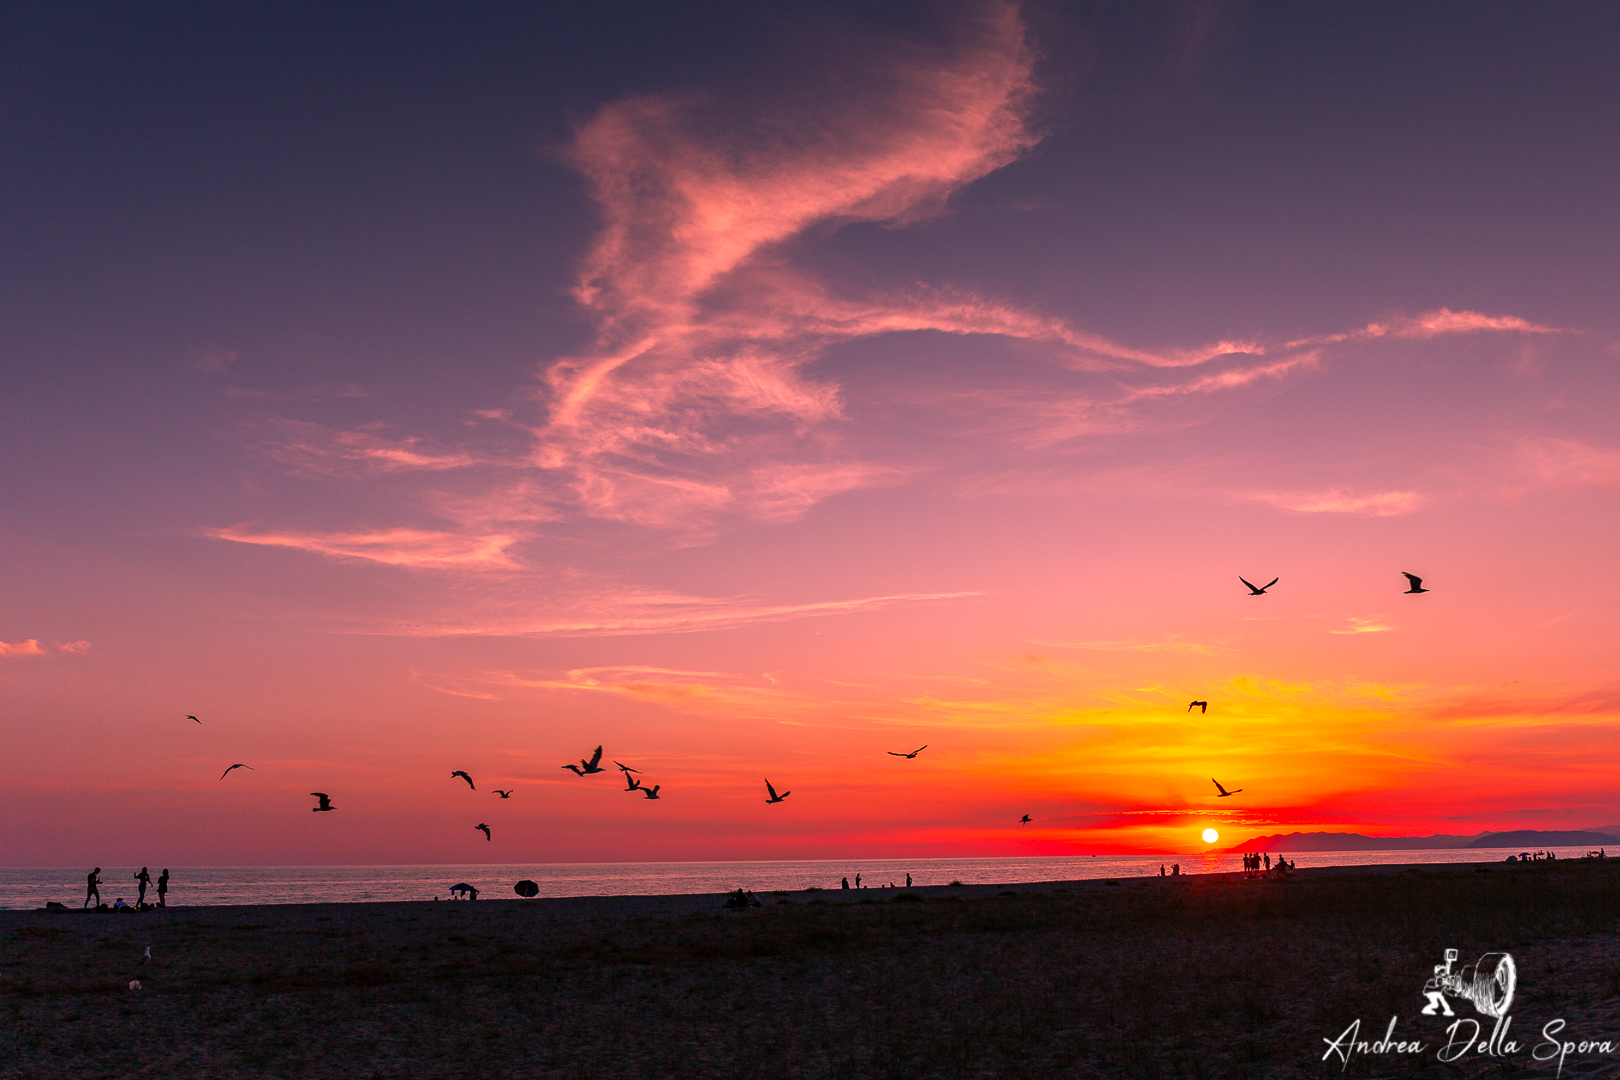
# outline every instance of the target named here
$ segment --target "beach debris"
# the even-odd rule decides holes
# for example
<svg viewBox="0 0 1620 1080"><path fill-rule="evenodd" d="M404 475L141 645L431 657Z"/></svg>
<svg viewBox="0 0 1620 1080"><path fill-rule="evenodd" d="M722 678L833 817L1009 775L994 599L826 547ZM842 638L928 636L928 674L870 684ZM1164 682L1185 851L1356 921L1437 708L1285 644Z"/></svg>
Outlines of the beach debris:
<svg viewBox="0 0 1620 1080"><path fill-rule="evenodd" d="M494 789L493 793L503 799L509 799L512 794L512 789L503 790L499 789Z"/></svg>
<svg viewBox="0 0 1620 1080"><path fill-rule="evenodd" d="M128 989L132 991L138 991L142 989L142 985L140 980L131 980L128 985Z"/></svg>
<svg viewBox="0 0 1620 1080"><path fill-rule="evenodd" d="M773 786L767 778L765 782L769 795L767 800L767 804L779 803L790 795L792 791L784 792L779 796Z"/></svg>
<svg viewBox="0 0 1620 1080"><path fill-rule="evenodd" d="M1424 593L1431 591L1422 587L1422 578L1407 572L1402 572L1403 576L1409 581L1409 587L1404 594L1417 594Z"/></svg>
<svg viewBox="0 0 1620 1080"><path fill-rule="evenodd" d="M1275 577L1266 585L1262 587L1258 587L1244 578L1240 576L1240 581L1250 589L1250 595L1255 596L1264 595L1270 587L1274 586L1281 579Z"/></svg>
<svg viewBox="0 0 1620 1080"><path fill-rule="evenodd" d="M462 770L456 770L451 773L452 778L459 777L465 780L469 785L469 789L476 790L472 779L468 773Z"/></svg>
<svg viewBox="0 0 1620 1080"><path fill-rule="evenodd" d="M326 793L312 792L311 795L319 800L319 806L312 808L312 812L316 812L329 811L334 809L330 802L330 798Z"/></svg>
<svg viewBox="0 0 1620 1080"><path fill-rule="evenodd" d="M1232 791L1228 791L1217 781L1211 778L1212 783L1215 785L1219 793L1218 797L1229 797L1244 790L1242 789L1236 789Z"/></svg>
<svg viewBox="0 0 1620 1080"><path fill-rule="evenodd" d="M484 832L487 841L492 839L490 833L490 827L484 823L480 823L474 826L475 830L480 830Z"/></svg>
<svg viewBox="0 0 1620 1080"><path fill-rule="evenodd" d="M567 764L560 767L572 771L581 776L607 771L599 765L603 752L603 747L599 744L590 760L582 758L579 765Z"/></svg>
<svg viewBox="0 0 1620 1080"><path fill-rule="evenodd" d="M531 880L526 879L518 881L514 886L514 892L520 896L527 899L537 896L539 891L539 887L537 883Z"/></svg>
<svg viewBox="0 0 1620 1080"><path fill-rule="evenodd" d="M908 759L913 759L925 749L927 748L927 743L925 745L909 753L897 752L886 752L891 756L896 756Z"/></svg>
<svg viewBox="0 0 1620 1080"><path fill-rule="evenodd" d="M251 772L254 768L239 762L228 767L221 775L220 780L223 780L232 770L243 768L248 768Z"/></svg>

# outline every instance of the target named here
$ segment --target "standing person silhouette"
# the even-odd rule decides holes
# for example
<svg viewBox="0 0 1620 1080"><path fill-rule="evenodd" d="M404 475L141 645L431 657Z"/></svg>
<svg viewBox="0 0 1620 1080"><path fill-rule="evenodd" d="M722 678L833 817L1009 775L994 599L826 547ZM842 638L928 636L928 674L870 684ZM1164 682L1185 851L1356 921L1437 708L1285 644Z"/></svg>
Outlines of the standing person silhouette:
<svg viewBox="0 0 1620 1080"><path fill-rule="evenodd" d="M168 884L170 875L169 871L166 867L162 872L157 881L157 885L158 907L166 907L166 894L168 890Z"/></svg>
<svg viewBox="0 0 1620 1080"><path fill-rule="evenodd" d="M850 889L850 884L848 878L844 877L841 881L841 889L846 890Z"/></svg>
<svg viewBox="0 0 1620 1080"><path fill-rule="evenodd" d="M138 884L138 894L137 907L144 905L144 895L151 881L151 876L148 868L143 866L140 872L133 875Z"/></svg>
<svg viewBox="0 0 1620 1080"><path fill-rule="evenodd" d="M101 870L99 866L90 872L87 878L87 892L84 907L90 907L92 896L99 907L101 901L98 886L101 880L98 876Z"/></svg>
<svg viewBox="0 0 1620 1080"><path fill-rule="evenodd" d="M861 887L861 875L857 873L855 880L855 888L858 889Z"/></svg>
<svg viewBox="0 0 1620 1080"><path fill-rule="evenodd" d="M912 888L912 876L908 873L906 876L906 888Z"/></svg>

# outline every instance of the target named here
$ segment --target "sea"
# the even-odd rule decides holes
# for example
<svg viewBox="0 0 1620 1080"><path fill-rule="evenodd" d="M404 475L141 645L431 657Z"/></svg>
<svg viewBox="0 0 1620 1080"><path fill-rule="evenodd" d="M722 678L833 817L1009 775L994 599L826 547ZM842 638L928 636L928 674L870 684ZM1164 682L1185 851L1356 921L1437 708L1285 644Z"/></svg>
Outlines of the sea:
<svg viewBox="0 0 1620 1080"><path fill-rule="evenodd" d="M541 897L721 893L741 887L757 892L839 888L842 878L873 888L904 884L909 873L914 885L1003 884L1154 876L1178 862L1184 875L1242 870L1240 854L1200 854L1176 856L1075 856L1024 858L942 858L631 863L170 867L169 907L227 905L448 900L452 885L472 884L483 899L512 898L518 880L535 881ZM76 908L83 903L88 866L48 868L0 868L0 909L33 909L53 900ZM1517 849L1475 848L1289 853L1288 859L1299 867L1502 862ZM102 867L100 895L109 904L121 896L134 903L138 867ZM1559 859L1582 857L1585 848L1551 848ZM155 900L155 883L146 899ZM153 881L162 867L152 866Z"/></svg>

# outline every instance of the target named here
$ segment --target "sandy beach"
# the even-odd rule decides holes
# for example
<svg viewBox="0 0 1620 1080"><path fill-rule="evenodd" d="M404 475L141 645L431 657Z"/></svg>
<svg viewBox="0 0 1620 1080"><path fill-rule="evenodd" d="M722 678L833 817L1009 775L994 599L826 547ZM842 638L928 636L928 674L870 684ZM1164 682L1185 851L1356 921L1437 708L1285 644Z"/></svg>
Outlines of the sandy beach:
<svg viewBox="0 0 1620 1080"><path fill-rule="evenodd" d="M134 914L0 912L1 1076L412 1077L453 1068L491 1076L1050 1077L1553 1076L1557 1063L1532 1060L1543 1024L1559 1018L1579 1038L1614 1041L1616 1053L1567 1053L1563 1076L1620 1075L1620 868L1611 862L1317 869L1280 881L1217 875L1186 878L762 894L760 908L728 911L719 895L193 908ZM1419 1016L1425 979L1449 946L1467 962L1488 951L1511 950L1520 972L1510 1034L1522 1043L1519 1054L1468 1053L1450 1064L1436 1060L1449 1019ZM1381 1037L1392 1016L1399 1036L1426 1042L1424 1054L1323 1054L1359 1018L1363 1041ZM1457 1000L1457 1018L1493 1022Z"/></svg>

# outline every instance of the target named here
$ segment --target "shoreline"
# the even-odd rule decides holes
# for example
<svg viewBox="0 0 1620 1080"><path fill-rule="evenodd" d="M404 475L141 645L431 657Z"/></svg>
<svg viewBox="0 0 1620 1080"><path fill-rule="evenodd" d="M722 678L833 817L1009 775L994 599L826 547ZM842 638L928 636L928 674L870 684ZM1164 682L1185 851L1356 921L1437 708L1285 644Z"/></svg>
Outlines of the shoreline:
<svg viewBox="0 0 1620 1080"><path fill-rule="evenodd" d="M798 890L757 890L754 895L764 906L780 901L849 905L890 902L900 894L915 894L924 901L954 898L972 900L1005 894L1065 895L1160 883L1167 888L1229 883L1257 887L1309 883L1344 876L1385 877L1398 874L1474 873L1476 867L1525 866L1532 874L1537 867L1585 865L1585 860L1565 859L1544 863L1459 862L1339 865L1298 868L1288 876L1248 875L1241 871L1185 872L1179 876L1139 875L1045 881L853 888L814 888ZM260 911L390 910L482 906L536 910L544 916L586 918L618 916L675 915L724 909L725 892L568 895L525 899L510 895L483 895L477 900L370 900L181 905L127 912L100 911L65 905L66 911L41 907L0 909L0 929L9 924L8 916L36 915L59 919L69 915L114 917L138 925L167 916Z"/></svg>

